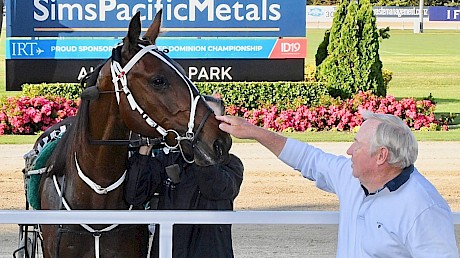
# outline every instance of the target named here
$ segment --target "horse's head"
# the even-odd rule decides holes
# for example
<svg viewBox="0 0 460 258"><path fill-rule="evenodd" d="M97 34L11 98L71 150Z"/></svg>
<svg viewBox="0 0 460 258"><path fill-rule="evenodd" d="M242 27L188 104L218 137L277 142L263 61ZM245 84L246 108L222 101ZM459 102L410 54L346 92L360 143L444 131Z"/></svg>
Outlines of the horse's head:
<svg viewBox="0 0 460 258"><path fill-rule="evenodd" d="M141 40L140 37L141 25L139 12L134 16L130 22L128 34L124 39L122 45L115 48L112 57L111 71L113 83L115 87L121 117L128 128L133 131L147 137L161 137L166 141L166 145L180 149L188 160L194 160L199 165L209 165L221 162L228 158L228 152L231 146L231 136L218 128L219 123L193 83L189 80L180 66L156 47L155 42L160 30L162 12L160 10ZM99 90L104 90L99 82Z"/></svg>

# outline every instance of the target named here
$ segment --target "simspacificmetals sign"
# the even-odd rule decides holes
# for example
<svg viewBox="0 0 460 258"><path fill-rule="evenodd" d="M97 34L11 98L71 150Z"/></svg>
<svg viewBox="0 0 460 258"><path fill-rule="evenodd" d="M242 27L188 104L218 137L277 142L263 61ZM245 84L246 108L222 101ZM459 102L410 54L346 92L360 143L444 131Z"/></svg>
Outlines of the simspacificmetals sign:
<svg viewBox="0 0 460 258"><path fill-rule="evenodd" d="M238 37L242 36L261 37L305 37L305 1L263 0L141 0L134 1L130 0L56 0L52 1L44 0L25 1L21 0L7 0L8 11L7 23L9 27L7 37L65 37L74 36L97 37L122 37L126 35L127 25L134 13L140 12L144 28L148 27L158 11L163 10L162 26L166 36L193 37Z"/></svg>
<svg viewBox="0 0 460 258"><path fill-rule="evenodd" d="M135 13L140 12L144 32L150 24L158 10L163 10L161 37L157 39L157 45L168 52L168 55L189 68L189 77L193 78L195 71L201 71L202 76L195 76L196 80L220 81L225 80L259 80L275 81L282 80L303 80L304 62L307 47L305 23L306 19L305 2L299 1L264 0L131 0L37 0L31 1L7 0L7 29L6 50L7 90L20 90L20 84L28 83L55 82L58 77L60 82L74 82L99 62L109 57L113 46L117 44L126 35L129 22ZM223 76L206 76L207 71L216 71L218 66ZM232 60L228 66L223 65L226 60ZM253 69L253 67L264 67L264 69ZM30 67L42 67L39 69L30 69ZM277 69L270 69L270 65ZM191 61L197 62L195 66Z"/></svg>

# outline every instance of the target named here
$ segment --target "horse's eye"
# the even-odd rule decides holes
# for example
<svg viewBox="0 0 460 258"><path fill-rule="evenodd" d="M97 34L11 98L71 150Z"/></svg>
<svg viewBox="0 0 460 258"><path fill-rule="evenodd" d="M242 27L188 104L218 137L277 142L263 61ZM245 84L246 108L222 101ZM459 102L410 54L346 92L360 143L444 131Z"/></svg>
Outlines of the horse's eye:
<svg viewBox="0 0 460 258"><path fill-rule="evenodd" d="M151 82L151 85L156 88L162 88L167 87L168 83L166 79L162 76L158 76L154 78L153 78Z"/></svg>

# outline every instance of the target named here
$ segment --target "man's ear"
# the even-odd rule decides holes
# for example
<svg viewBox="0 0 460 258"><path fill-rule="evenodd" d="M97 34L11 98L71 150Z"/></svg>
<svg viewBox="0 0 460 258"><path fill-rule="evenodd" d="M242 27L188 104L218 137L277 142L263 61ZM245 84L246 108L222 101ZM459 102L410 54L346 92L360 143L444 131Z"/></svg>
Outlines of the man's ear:
<svg viewBox="0 0 460 258"><path fill-rule="evenodd" d="M385 147L379 147L378 151L377 152L377 164L380 165L384 164L388 159L389 154L389 150Z"/></svg>

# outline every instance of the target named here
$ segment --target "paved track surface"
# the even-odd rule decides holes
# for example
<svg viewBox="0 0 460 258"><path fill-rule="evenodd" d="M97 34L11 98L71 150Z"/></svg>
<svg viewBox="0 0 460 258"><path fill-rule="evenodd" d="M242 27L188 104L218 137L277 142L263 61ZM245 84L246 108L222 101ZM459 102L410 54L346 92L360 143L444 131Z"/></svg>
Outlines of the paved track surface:
<svg viewBox="0 0 460 258"><path fill-rule="evenodd" d="M255 143L234 144L231 151L242 158L245 168L245 177L240 194L236 200L236 210L337 210L337 203L334 196L315 189L312 183L303 179L290 168L278 160L267 150L259 144ZM337 237L337 225L273 225L234 225L233 229L235 256L243 258L264 257L335 257ZM416 165L421 172L427 172L427 176L436 186L440 188L454 211L460 211L460 191L450 189L450 183L458 187L460 180L460 157L457 153L460 148L460 142L421 142L419 147L420 151ZM5 192L6 186L14 181L20 189L22 175L23 161L22 156L30 149L32 145L0 145L0 191L3 195L0 200L0 207L23 207L22 197L23 193L21 189ZM11 257L18 244L18 226L0 224L0 258ZM313 143L326 151L340 155L344 155L350 143ZM460 244L460 226L456 225L457 243ZM259 188L261 184L263 189Z"/></svg>

